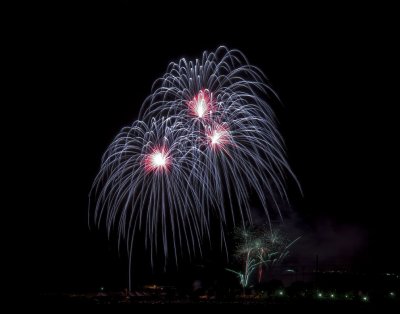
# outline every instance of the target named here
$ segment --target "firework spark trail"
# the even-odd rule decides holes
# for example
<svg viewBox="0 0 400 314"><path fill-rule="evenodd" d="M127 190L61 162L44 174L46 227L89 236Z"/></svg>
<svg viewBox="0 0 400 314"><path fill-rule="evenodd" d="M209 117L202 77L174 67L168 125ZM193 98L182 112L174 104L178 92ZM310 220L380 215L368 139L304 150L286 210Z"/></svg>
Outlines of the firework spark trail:
<svg viewBox="0 0 400 314"><path fill-rule="evenodd" d="M191 255L193 247L200 247L199 240L207 230L206 219L202 216L205 212L198 210L197 205L200 201L192 184L193 180L192 176L191 158L181 152L187 152L187 147L191 142L180 123L173 123L168 119L163 119L159 121L152 119L150 126L140 121L135 122L131 128L125 128L120 132L108 149L102 160L102 167L95 181L97 200L93 219L99 224L104 216L109 234L114 226L118 226L119 236L128 239L128 246L132 245L133 238L136 230L144 230L146 234L145 245L150 247L151 255L157 247L157 237L162 236L164 255L168 255L167 237L170 231L173 239L175 257L177 257L177 248L185 245ZM158 229L161 225L161 235Z"/></svg>
<svg viewBox="0 0 400 314"><path fill-rule="evenodd" d="M235 224L238 216L243 224L251 219L249 196L251 192L256 194L269 220L269 203L273 203L279 214L278 199L287 200L284 183L286 173L296 180L285 158L283 141L276 127L275 117L268 100L278 97L267 83L264 75L258 68L251 65L240 51L220 47L213 53L204 52L201 60L189 61L182 59L177 63L170 63L165 74L153 84L151 95L146 98L140 110L139 119L130 127L122 129L104 154L100 171L94 182L91 193L95 198L93 220L98 225L104 220L110 234L113 228L118 228L119 241L125 238L131 258L134 237L138 231L145 232L145 246L150 248L151 262L161 241L163 254L167 258L172 247L176 263L179 255L186 251L191 255L201 251L201 240L205 237L210 238L210 225L213 215L217 216L221 229L221 245L224 246L224 228L231 220Z"/></svg>
<svg viewBox="0 0 400 314"><path fill-rule="evenodd" d="M212 183L211 193L222 195L225 186L232 204L239 203L242 219L251 219L248 197L249 190L255 190L267 214L267 200L264 196L267 191L269 199L276 203L276 197L272 191L276 190L280 197L286 198L284 183L284 172L292 174L285 158L282 139L276 128L274 114L267 100L277 96L266 83L263 73L257 68L248 64L247 60L241 52L221 47L214 53L204 52L201 60L189 61L182 59L177 63L171 63L165 75L153 84L153 91L142 107L140 118L146 120L151 117L174 116L185 116L188 131L196 134L200 140L194 143L202 150L198 154L203 155L194 161L202 164L194 167L199 170L204 177L202 181ZM226 130L221 142L210 146L201 147L204 142L200 141L215 124L219 124ZM223 217L225 205L221 202L218 206ZM224 159L221 166L216 167L215 161ZM219 147L225 154L215 154ZM219 197L220 202L225 198ZM206 200L206 207L210 206ZM231 204L231 211L235 210Z"/></svg>
<svg viewBox="0 0 400 314"><path fill-rule="evenodd" d="M258 280L261 283L263 272L263 267L270 269L275 265L281 262L289 253L289 248L302 237L298 237L291 242L280 229L271 229L267 226L262 229L250 229L243 227L236 227L234 234L234 239L236 243L235 257L241 261L243 265L243 269L239 271L226 268L226 270L235 274L236 274L243 288L246 288L253 273L257 268L259 269Z"/></svg>

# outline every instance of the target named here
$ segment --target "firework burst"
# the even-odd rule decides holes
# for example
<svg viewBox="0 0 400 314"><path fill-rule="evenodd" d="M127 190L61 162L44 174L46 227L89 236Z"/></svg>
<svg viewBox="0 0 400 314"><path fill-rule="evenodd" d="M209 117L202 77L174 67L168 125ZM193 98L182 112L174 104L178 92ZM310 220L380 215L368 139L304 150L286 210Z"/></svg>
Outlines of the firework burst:
<svg viewBox="0 0 400 314"><path fill-rule="evenodd" d="M93 220L97 225L105 221L109 234L114 227L118 229L119 239L125 238L131 258L133 240L137 231L144 232L146 247L150 248L152 262L161 244L163 255L169 257L171 249L177 263L179 253L187 252L191 255L201 251L201 242L204 236L210 238L210 224L213 216L221 228L221 243L224 244L224 228L230 222L251 222L250 192L257 197L269 220L270 207L274 207L280 215L277 199L287 200L284 181L286 173L294 177L286 161L282 139L276 127L275 118L269 102L276 95L259 69L249 64L241 52L221 47L211 53L204 52L202 58L194 61L181 60L177 63L170 63L165 74L153 84L151 95L144 101L137 121L130 127L122 129L104 154L100 171L95 180L91 194L95 197Z"/></svg>
<svg viewBox="0 0 400 314"><path fill-rule="evenodd" d="M236 243L236 247L234 255L237 259L241 261L242 269L238 271L230 269L225 269L235 274L236 274L243 288L247 287L254 272L258 269L258 282L261 282L265 268L271 269L275 265L281 262L289 253L289 248L301 238L299 237L292 241L290 241L280 229L270 229L270 225L262 229L260 229L237 227L234 233L234 239Z"/></svg>

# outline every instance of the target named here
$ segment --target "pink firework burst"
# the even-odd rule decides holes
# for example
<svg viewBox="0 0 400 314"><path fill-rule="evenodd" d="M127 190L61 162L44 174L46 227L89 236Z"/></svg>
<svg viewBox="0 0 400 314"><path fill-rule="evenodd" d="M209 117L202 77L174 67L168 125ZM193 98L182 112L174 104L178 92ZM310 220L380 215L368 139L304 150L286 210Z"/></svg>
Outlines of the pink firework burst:
<svg viewBox="0 0 400 314"><path fill-rule="evenodd" d="M206 132L207 140L208 145L214 150L219 149L226 149L226 144L227 146L231 142L230 133L228 128L222 125L215 125L207 130Z"/></svg>
<svg viewBox="0 0 400 314"><path fill-rule="evenodd" d="M168 150L164 147L160 147L162 148L154 148L152 152L145 157L144 168L145 166L146 171L151 172L155 171L156 172L165 171L169 170L169 168L171 164L171 159L169 155Z"/></svg>
<svg viewBox="0 0 400 314"><path fill-rule="evenodd" d="M200 90L198 94L190 101L188 103L190 114L200 119L205 119L208 115L212 114L213 109L212 98L212 94L209 90L205 89L204 90Z"/></svg>

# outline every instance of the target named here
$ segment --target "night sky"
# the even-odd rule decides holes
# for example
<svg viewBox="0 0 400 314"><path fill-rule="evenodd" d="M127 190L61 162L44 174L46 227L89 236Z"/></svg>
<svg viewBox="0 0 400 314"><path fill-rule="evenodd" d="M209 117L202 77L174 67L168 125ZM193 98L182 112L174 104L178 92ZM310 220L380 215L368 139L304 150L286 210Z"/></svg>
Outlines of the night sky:
<svg viewBox="0 0 400 314"><path fill-rule="evenodd" d="M220 45L240 49L250 61L264 72L281 99L282 105L275 108L287 148L289 163L300 181L304 196L291 187L292 208L288 211L289 224L305 237L299 260L307 264L317 253L330 264L351 264L354 270L369 272L399 271L399 259L394 252L398 238L397 199L395 188L398 184L397 160L394 155L396 116L392 113L399 97L394 97L395 82L388 76L393 70L394 41L392 21L373 8L292 8L278 9L266 7L230 8L181 8L177 10L143 10L122 1L112 5L96 4L86 6L47 8L51 12L35 20L35 28L26 30L30 38L29 48L34 56L28 60L34 69L29 76L35 88L34 99L27 105L32 125L33 173L29 180L30 200L35 220L33 236L23 241L33 262L28 265L37 276L37 285L41 291L56 291L94 288L105 283L126 286L126 260L118 257L115 241L107 241L103 232L89 231L87 223L88 192L99 167L102 154L119 130L136 119L141 103L150 92L152 82L164 72L169 62L184 57L191 59L199 57L204 50L213 51Z"/></svg>

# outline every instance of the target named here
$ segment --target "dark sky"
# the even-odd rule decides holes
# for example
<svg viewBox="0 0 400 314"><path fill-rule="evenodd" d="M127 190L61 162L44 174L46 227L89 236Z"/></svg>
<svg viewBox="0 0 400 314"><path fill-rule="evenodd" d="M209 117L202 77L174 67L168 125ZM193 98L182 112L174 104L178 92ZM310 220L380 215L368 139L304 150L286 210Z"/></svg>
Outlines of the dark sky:
<svg viewBox="0 0 400 314"><path fill-rule="evenodd" d="M332 263L354 263L361 269L369 271L398 270L399 260L393 252L398 239L396 214L398 207L395 195L398 162L394 156L395 118L392 111L399 101L394 96L395 83L389 75L393 70L394 42L392 21L383 11L372 8L293 8L277 9L269 7L223 8L181 8L177 10L162 8L146 10L118 1L111 5L97 4L84 6L47 8L35 21L35 28L25 30L31 39L29 46L33 71L28 75L35 87L35 99L27 112L32 115L34 133L30 135L34 149L34 173L31 181L32 201L36 210L35 237L26 240L25 245L34 249L30 255L34 262L30 265L39 276L38 282L41 290L56 290L93 287L112 278L125 279L125 261L118 257L115 244L87 228L88 191L99 166L101 155L118 131L136 119L140 105L149 92L152 82L164 72L169 62L183 57L196 58L205 50L213 50L220 45L240 49L252 63L262 69L281 98L283 106L276 109L287 147L289 162L303 187L304 197L292 190L292 203L297 229L303 229L309 240L311 257L317 251L328 252ZM343 258L353 249L349 242L354 244L355 254L349 259Z"/></svg>

